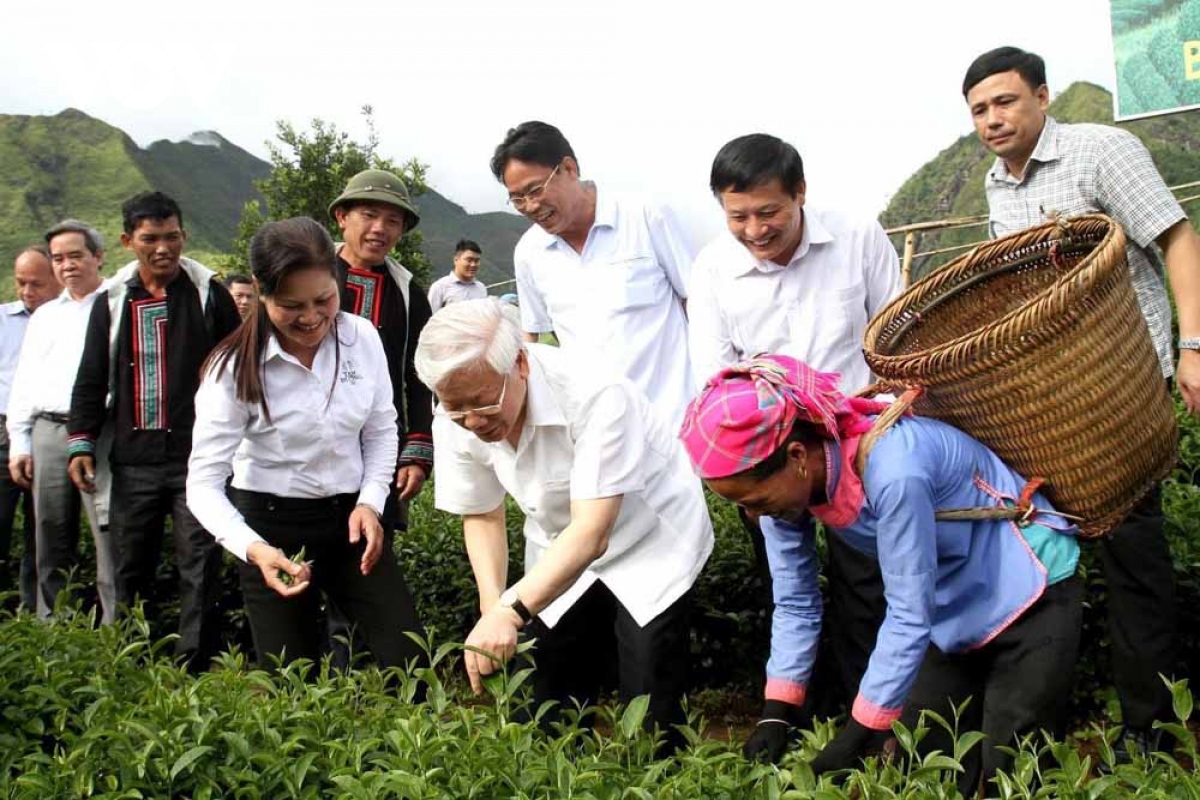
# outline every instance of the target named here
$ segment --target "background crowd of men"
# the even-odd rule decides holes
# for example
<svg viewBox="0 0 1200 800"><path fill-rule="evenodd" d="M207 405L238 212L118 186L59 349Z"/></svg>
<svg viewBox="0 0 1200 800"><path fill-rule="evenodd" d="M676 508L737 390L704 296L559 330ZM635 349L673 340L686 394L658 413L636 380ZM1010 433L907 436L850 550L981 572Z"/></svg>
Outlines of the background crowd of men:
<svg viewBox="0 0 1200 800"><path fill-rule="evenodd" d="M214 614L221 550L188 509L185 488L201 363L256 309L255 280L238 274L222 282L212 270L184 256L184 212L170 196L148 191L124 203L121 245L134 259L104 280L106 250L99 234L84 221L65 219L15 258L18 300L0 307L0 453L9 468L0 480L0 588L18 587L22 603L49 617L77 557L81 515L85 515L95 541L98 602L104 623L150 591L169 515L181 610L177 654L194 668L205 669L219 640ZM788 355L824 372L838 372L847 395L871 383L860 342L868 320L902 290L897 254L877 221L807 206L804 165L795 147L766 133L737 137L722 148L711 165L710 186L729 228L696 253L669 207L586 180L569 140L553 125L531 120L508 131L490 163L513 208L533 223L514 249L522 333L530 343L551 332L570 359L628 379L677 432L688 401L719 369L764 351ZM994 237L1043 222L1047 213L1107 212L1126 228L1132 279L1167 381L1174 379L1190 411L1200 407L1200 241L1136 137L1110 126L1060 124L1045 114L1049 96L1042 59L1012 47L981 55L968 71L962 90L981 142L997 156L985 184ZM423 290L391 255L399 239L419 224L419 211L399 177L370 169L354 177L328 208L342 234L335 262L342 311L368 320L383 342L398 421L394 488L381 515L386 532L406 528L406 506L432 474L435 459L434 398L413 365L418 339L431 317L450 304L488 296L477 277L483 249L469 238L457 243L452 272ZM1174 580L1156 492L1098 549L1108 582L1116 683L1130 740L1143 749L1158 745L1152 722L1170 715L1170 698L1158 676L1174 673ZM826 639L819 661L841 698L854 697L886 606L877 562L830 538ZM555 608L559 617L578 601L588 606L578 625L651 630L632 650L656 653L686 618L686 604L671 604L665 619L642 620L636 599L575 593ZM24 561L11 564L13 518L20 503L25 509ZM1176 369L1163 260L1178 311L1181 355ZM772 562L754 517L742 515L765 575ZM570 670L569 638L558 668ZM809 703L808 713L837 710ZM464 513L465 499L445 506Z"/></svg>

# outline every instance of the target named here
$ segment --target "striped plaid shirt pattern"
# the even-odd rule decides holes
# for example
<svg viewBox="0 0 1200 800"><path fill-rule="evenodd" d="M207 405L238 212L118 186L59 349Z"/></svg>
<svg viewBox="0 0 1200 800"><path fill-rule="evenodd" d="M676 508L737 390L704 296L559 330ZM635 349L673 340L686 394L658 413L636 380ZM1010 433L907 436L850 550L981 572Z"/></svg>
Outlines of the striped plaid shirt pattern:
<svg viewBox="0 0 1200 800"><path fill-rule="evenodd" d="M1164 284L1164 267L1155 243L1156 238L1187 215L1167 187L1143 144L1133 134L1115 127L1091 124L1060 124L1049 115L1021 181L1010 175L1002 159L997 158L985 181L990 220L989 229L993 237L1004 236L1049 221L1054 213L1070 216L1099 212L1109 215L1122 226L1128 239L1127 254L1133 285L1166 378L1174 374L1170 305Z"/></svg>

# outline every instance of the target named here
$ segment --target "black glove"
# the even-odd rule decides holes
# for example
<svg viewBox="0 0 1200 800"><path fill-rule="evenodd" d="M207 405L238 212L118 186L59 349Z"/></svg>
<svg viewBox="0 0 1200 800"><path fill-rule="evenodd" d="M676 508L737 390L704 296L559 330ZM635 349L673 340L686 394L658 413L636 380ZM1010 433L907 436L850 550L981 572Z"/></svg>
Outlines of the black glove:
<svg viewBox="0 0 1200 800"><path fill-rule="evenodd" d="M743 749L743 756L749 760L762 760L778 764L787 748L789 730L795 726L800 714L800 707L784 701L774 700L766 700L760 721L745 743Z"/></svg>
<svg viewBox="0 0 1200 800"><path fill-rule="evenodd" d="M892 735L890 730L877 731L866 727L851 717L834 738L810 764L816 776L826 772L853 768L857 766L859 758L865 755L882 750L884 744Z"/></svg>

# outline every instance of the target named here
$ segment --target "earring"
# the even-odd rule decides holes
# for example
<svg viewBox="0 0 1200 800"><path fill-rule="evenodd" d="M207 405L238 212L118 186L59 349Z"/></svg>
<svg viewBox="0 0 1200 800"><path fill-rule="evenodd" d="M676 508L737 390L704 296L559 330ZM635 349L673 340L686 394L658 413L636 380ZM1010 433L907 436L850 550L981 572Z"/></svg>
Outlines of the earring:
<svg viewBox="0 0 1200 800"><path fill-rule="evenodd" d="M802 480L808 480L808 472L806 464L801 463L799 470L799 475Z"/></svg>

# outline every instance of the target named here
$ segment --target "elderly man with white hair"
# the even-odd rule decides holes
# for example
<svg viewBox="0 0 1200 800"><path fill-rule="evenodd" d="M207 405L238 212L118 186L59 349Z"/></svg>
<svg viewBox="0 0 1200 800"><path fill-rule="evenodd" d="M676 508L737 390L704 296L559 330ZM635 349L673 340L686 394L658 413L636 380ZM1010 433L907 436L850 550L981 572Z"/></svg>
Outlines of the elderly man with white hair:
<svg viewBox="0 0 1200 800"><path fill-rule="evenodd" d="M520 629L536 638L534 688L538 702L552 698L567 706L595 701L615 660L618 693L624 700L650 693L650 719L679 741L670 724L684 721L680 701L688 687L690 670L688 613L691 589L711 551L714 536L701 485L672 429L628 379L575 362L559 348L523 343L518 310L491 298L456 303L437 312L422 332L414 360L418 375L442 401L435 415L435 506L462 516L465 542L479 590L481 617L466 641L467 646L495 655L495 660L468 649L464 660L473 688L514 654ZM509 586L504 499L508 493L525 514L525 575Z"/></svg>

